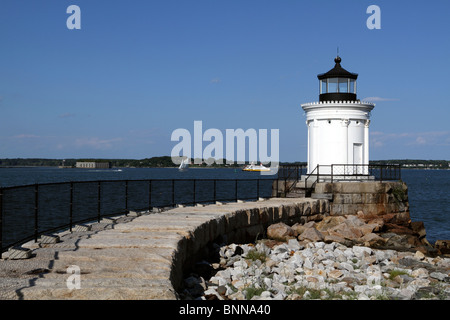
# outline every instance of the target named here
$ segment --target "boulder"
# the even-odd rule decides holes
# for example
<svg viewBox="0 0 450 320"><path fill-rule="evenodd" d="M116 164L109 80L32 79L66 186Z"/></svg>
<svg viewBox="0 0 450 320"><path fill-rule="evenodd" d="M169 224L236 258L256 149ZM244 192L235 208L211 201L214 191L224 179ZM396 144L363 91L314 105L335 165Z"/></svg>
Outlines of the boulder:
<svg viewBox="0 0 450 320"><path fill-rule="evenodd" d="M435 243L435 248L439 250L442 254L450 254L450 240L437 240Z"/></svg>
<svg viewBox="0 0 450 320"><path fill-rule="evenodd" d="M376 224L365 224L361 226L360 225L359 230L362 232L363 236L371 233L375 230L378 229L378 225Z"/></svg>
<svg viewBox="0 0 450 320"><path fill-rule="evenodd" d="M346 223L342 223L332 228L328 229L328 233L331 235L336 235L336 236L351 240L355 240L363 236L362 232L359 229L350 227Z"/></svg>
<svg viewBox="0 0 450 320"><path fill-rule="evenodd" d="M373 233L369 233L367 234L366 234L358 240L362 243L367 247L372 247L376 248L377 247L384 246L384 245L386 241L385 239Z"/></svg>
<svg viewBox="0 0 450 320"><path fill-rule="evenodd" d="M400 234L394 233L388 232L390 233L385 233L381 234L381 237L385 239L387 248L388 247L390 247L398 251L408 251L412 248L416 248L416 250L420 250L420 247L424 247L421 244L420 240L416 237L412 235L408 234Z"/></svg>
<svg viewBox="0 0 450 320"><path fill-rule="evenodd" d="M395 224L409 227L411 223L411 220L409 211L404 211L406 212L396 212L390 222Z"/></svg>
<svg viewBox="0 0 450 320"><path fill-rule="evenodd" d="M333 242L342 244L346 246L352 246L353 244L353 242L342 237L335 235L324 234L324 240L322 240L326 243L333 243Z"/></svg>
<svg viewBox="0 0 450 320"><path fill-rule="evenodd" d="M325 231L334 227L344 222L347 219L343 216L327 216L320 222L316 225L316 229L320 231Z"/></svg>
<svg viewBox="0 0 450 320"><path fill-rule="evenodd" d="M345 220L344 221L349 227L356 228L360 227L366 224L365 223L365 222L357 217L358 216L352 215L347 215Z"/></svg>
<svg viewBox="0 0 450 320"><path fill-rule="evenodd" d="M381 218L373 218L375 219L370 219L366 221L368 225L374 225L373 233L374 232L381 232L383 230L384 224L384 220Z"/></svg>
<svg viewBox="0 0 450 320"><path fill-rule="evenodd" d="M317 224L313 221L310 221L304 224L297 223L295 224L291 227L297 234L299 234L303 233L306 229L317 226L315 225Z"/></svg>
<svg viewBox="0 0 450 320"><path fill-rule="evenodd" d="M380 218L383 219L384 223L391 223L395 216L395 214L391 213L390 214L386 214L380 215Z"/></svg>
<svg viewBox="0 0 450 320"><path fill-rule="evenodd" d="M414 233L418 235L420 239L424 238L426 236L426 232L425 227L423 221L414 221L416 222L411 222L411 228Z"/></svg>
<svg viewBox="0 0 450 320"><path fill-rule="evenodd" d="M299 241L308 240L313 242L318 241L323 241L324 239L324 238L321 232L314 228L307 228L302 234L298 236Z"/></svg>
<svg viewBox="0 0 450 320"><path fill-rule="evenodd" d="M387 232L389 232L398 234L402 234L413 235L414 233L412 229L405 226L400 225L392 223L385 223L385 227Z"/></svg>
<svg viewBox="0 0 450 320"><path fill-rule="evenodd" d="M296 237L297 233L289 226L284 223L281 222L276 224L270 225L267 229L267 234L268 238L276 240L282 240L287 241L288 239Z"/></svg>

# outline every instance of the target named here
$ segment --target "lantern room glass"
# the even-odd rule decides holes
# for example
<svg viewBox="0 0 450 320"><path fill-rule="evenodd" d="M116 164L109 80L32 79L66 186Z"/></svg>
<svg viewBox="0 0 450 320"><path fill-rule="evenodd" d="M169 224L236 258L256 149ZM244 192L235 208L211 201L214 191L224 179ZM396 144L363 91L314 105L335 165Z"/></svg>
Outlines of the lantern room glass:
<svg viewBox="0 0 450 320"><path fill-rule="evenodd" d="M328 81L328 89L327 93L334 93L338 92L338 78L329 78Z"/></svg>
<svg viewBox="0 0 450 320"><path fill-rule="evenodd" d="M338 87L339 93L348 93L349 82L347 78L338 78L338 83L339 83Z"/></svg>
<svg viewBox="0 0 450 320"><path fill-rule="evenodd" d="M327 93L327 79L323 79L325 80L320 80L320 94Z"/></svg>
<svg viewBox="0 0 450 320"><path fill-rule="evenodd" d="M349 92L352 93L356 94L356 80L352 79L350 79L349 82L350 86L349 88Z"/></svg>
<svg viewBox="0 0 450 320"><path fill-rule="evenodd" d="M320 90L320 94L333 93L351 93L356 94L356 81L355 79L343 78L327 78L329 79L324 79L320 80L320 85L319 83Z"/></svg>

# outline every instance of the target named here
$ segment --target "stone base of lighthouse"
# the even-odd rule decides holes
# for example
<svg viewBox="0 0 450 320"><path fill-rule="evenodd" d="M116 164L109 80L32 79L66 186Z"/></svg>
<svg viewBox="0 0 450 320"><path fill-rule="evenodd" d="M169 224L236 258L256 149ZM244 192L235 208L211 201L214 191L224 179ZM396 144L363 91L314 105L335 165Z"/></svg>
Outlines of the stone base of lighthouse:
<svg viewBox="0 0 450 320"><path fill-rule="evenodd" d="M331 165L334 165L333 174L340 174L344 175L353 174L363 174L366 167L368 171L369 157L369 136L370 112L374 108L374 104L357 101L326 101L303 104L302 107L306 114L306 122L308 129L308 174L312 173L319 164L320 175L332 174ZM349 172L356 169L359 172Z"/></svg>

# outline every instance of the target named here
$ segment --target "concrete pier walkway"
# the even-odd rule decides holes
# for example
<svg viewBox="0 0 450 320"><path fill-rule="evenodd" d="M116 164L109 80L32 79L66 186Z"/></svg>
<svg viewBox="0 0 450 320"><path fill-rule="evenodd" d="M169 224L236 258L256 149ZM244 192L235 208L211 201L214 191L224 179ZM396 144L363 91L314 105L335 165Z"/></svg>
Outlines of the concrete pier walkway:
<svg viewBox="0 0 450 320"><path fill-rule="evenodd" d="M163 212L146 214L135 217L122 216L114 225L108 222L94 223L91 231L69 233L67 231L60 234L61 242L40 247L33 242L23 245L33 249L33 258L21 260L0 259L0 299L123 299L127 300L148 299L177 299L176 287L182 280L182 271L184 263L210 241L221 235L227 235L230 241L235 241L240 235L260 233L268 224L296 217L325 213L327 209L326 200L314 200L302 198L283 199L276 198L263 201L174 208ZM75 278L68 271L71 266L79 268L80 289L69 289L67 283Z"/></svg>

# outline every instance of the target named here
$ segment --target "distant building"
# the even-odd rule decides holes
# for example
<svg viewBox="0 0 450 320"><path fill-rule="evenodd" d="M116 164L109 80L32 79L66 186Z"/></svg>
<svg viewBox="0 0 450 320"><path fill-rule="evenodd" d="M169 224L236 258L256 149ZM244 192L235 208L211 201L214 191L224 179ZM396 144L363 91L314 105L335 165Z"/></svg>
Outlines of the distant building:
<svg viewBox="0 0 450 320"><path fill-rule="evenodd" d="M83 161L81 162L76 162L76 168L82 168L99 169L107 169L111 167L110 162L91 162Z"/></svg>

